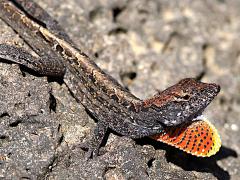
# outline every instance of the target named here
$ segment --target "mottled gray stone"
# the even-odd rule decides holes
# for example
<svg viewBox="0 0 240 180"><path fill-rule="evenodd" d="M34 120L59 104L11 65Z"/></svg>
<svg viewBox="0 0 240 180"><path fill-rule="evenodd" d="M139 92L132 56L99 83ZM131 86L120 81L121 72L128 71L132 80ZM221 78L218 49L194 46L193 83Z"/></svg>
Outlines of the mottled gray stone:
<svg viewBox="0 0 240 180"><path fill-rule="evenodd" d="M2 160L0 163L0 177L10 179L19 178L23 178L23 177L35 179L38 177L44 176L55 159L55 150L58 146L61 134L58 130L59 124L57 121L52 121L52 119L56 119L55 114L49 109L50 101L49 95L50 87L45 78L35 77L31 75L27 74L23 76L17 65L1 64L0 65L0 90L1 88L0 97L0 108L1 106L0 115L0 155Z"/></svg>

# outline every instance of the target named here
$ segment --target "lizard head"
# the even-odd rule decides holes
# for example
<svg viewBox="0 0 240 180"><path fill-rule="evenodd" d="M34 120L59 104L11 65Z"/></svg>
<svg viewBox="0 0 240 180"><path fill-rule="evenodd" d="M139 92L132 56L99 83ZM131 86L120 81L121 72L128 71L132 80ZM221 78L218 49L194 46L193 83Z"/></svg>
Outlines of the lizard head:
<svg viewBox="0 0 240 180"><path fill-rule="evenodd" d="M153 113L154 119L167 126L171 126L180 124L184 122L193 120L193 119L202 114L202 112L209 104L220 91L220 86L216 84L210 83L203 83L191 78L187 78L182 80L176 84L157 94L153 97L144 101L144 108L146 108Z"/></svg>

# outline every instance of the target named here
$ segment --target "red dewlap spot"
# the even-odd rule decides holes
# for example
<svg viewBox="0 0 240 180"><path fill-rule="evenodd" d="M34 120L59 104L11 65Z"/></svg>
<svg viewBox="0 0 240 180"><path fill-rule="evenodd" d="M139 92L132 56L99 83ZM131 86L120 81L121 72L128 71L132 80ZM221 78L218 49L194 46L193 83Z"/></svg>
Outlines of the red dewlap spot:
<svg viewBox="0 0 240 180"><path fill-rule="evenodd" d="M204 157L208 157L215 154L219 149L221 145L221 141L216 129L215 128L210 122L201 120L197 120L199 121L195 121L183 124L179 126L173 127L169 127L163 132L157 135L150 137L156 140L173 146L186 152L196 156Z"/></svg>

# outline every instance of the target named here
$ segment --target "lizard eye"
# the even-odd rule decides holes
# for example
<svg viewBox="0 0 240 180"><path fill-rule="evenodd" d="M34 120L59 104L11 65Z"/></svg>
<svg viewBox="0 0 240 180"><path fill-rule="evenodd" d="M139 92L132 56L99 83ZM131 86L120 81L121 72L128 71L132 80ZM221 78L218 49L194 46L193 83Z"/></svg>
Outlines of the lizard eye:
<svg viewBox="0 0 240 180"><path fill-rule="evenodd" d="M188 94L184 94L181 96L176 96L175 100L179 102L184 101L188 101L189 100L191 96Z"/></svg>
<svg viewBox="0 0 240 180"><path fill-rule="evenodd" d="M189 100L190 99L190 95L188 94L186 94L180 98L184 99L182 100Z"/></svg>

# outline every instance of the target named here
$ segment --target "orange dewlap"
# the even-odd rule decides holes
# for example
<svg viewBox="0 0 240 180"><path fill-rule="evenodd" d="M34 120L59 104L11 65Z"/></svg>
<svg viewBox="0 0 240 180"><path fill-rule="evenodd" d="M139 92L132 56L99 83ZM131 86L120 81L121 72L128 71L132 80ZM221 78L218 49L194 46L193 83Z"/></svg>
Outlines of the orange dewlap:
<svg viewBox="0 0 240 180"><path fill-rule="evenodd" d="M193 155L200 157L208 157L213 155L217 153L219 150L221 146L221 140L217 131L215 128L209 121L205 120L198 120L191 122L179 125L180 126L173 127L169 127L163 132L159 134L150 137L154 139L175 147Z"/></svg>

